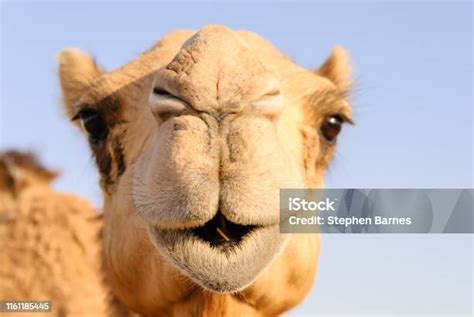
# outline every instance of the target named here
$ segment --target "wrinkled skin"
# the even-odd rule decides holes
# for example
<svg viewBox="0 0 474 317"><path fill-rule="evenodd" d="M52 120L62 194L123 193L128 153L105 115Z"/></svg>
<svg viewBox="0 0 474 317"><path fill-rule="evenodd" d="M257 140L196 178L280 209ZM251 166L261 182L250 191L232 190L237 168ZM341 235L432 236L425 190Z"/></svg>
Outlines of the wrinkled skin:
<svg viewBox="0 0 474 317"><path fill-rule="evenodd" d="M334 154L338 130L326 122L351 122L351 109L346 99L350 84L350 69L346 52L337 47L330 58L316 71L305 70L290 61L259 36L248 32L235 32L223 26L208 26L198 32L186 31L172 33L135 61L111 73L104 73L91 58L76 50L65 50L60 57L60 75L67 112L87 135L101 175L105 211L104 254L109 280L116 295L130 308L147 316L234 316L239 314L261 316L280 314L301 302L310 290L315 276L319 251L319 235L280 235L279 228L279 188L322 187L325 171Z"/></svg>

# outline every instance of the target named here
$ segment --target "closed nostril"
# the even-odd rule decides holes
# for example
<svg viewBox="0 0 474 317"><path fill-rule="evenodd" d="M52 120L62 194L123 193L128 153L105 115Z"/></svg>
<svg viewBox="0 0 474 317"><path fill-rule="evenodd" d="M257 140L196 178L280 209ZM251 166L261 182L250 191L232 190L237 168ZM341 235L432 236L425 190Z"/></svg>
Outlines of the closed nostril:
<svg viewBox="0 0 474 317"><path fill-rule="evenodd" d="M284 105L284 100L282 95L279 89L275 89L265 94L257 100L251 103L255 110L263 115L274 117L280 115L283 109Z"/></svg>
<svg viewBox="0 0 474 317"><path fill-rule="evenodd" d="M182 100L168 92L156 86L152 91L149 97L148 102L151 109L156 118L164 121L172 116L181 114L187 108L187 104ZM175 128L175 130L180 130L179 128Z"/></svg>
<svg viewBox="0 0 474 317"><path fill-rule="evenodd" d="M265 94L264 95L262 98L267 97L272 97L276 96L280 94L280 89L277 87L274 88L274 89L270 91Z"/></svg>
<svg viewBox="0 0 474 317"><path fill-rule="evenodd" d="M171 94L167 91L162 88L158 87L154 87L152 93L155 95L168 96L172 96L172 94Z"/></svg>
<svg viewBox="0 0 474 317"><path fill-rule="evenodd" d="M251 104L255 112L265 116L274 117L278 117L283 110L284 102L283 97L278 79L271 73L267 73L261 77L259 81L259 90L261 93Z"/></svg>

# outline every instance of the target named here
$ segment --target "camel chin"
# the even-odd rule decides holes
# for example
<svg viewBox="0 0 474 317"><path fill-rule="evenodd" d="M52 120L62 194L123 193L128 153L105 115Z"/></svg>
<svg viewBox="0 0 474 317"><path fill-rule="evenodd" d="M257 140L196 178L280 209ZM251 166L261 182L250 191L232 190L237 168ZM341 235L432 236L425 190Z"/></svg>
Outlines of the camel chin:
<svg viewBox="0 0 474 317"><path fill-rule="evenodd" d="M230 223L225 234L230 237L228 242L220 236L215 227L215 217L203 226L190 229L162 229L156 226L150 226L148 233L158 251L162 255L183 273L200 286L210 291L221 293L237 292L246 288L254 282L260 274L284 248L287 239L285 235L279 234L279 225L263 226L242 226Z"/></svg>

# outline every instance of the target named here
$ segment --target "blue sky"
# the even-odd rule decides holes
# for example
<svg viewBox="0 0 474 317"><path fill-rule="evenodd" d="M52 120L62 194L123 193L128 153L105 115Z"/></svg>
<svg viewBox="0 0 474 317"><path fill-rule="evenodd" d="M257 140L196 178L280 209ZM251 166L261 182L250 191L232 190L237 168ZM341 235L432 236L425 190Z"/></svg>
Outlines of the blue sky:
<svg viewBox="0 0 474 317"><path fill-rule="evenodd" d="M50 166L62 170L64 174L56 184L57 189L78 193L100 205L100 193L96 184L97 176L85 141L66 119L61 108L56 56L64 47L78 47L94 55L105 69L111 70L130 61L151 46L165 34L177 29L198 29L205 24L224 24L232 28L253 30L268 39L299 64L313 69L323 62L334 45L341 44L350 51L354 62L356 85L353 97L356 126L344 129L336 158L326 179L329 187L438 188L473 187L472 2L428 2L340 1L335 2L257 3L174 3L127 2L77 3L51 2L42 3L20 2L1 2L1 82L0 149L11 148L33 149ZM334 289L330 277L337 278L337 268L323 269L324 274L308 302L294 313L303 314L331 312L329 302L319 300ZM426 282L427 301L432 302L438 295L432 281L442 268L427 270L418 261L402 272ZM356 243L354 239L327 237L327 245L335 247L322 254L327 263L347 260L341 249ZM436 241L418 242L404 236L403 245L415 245L426 251L427 261L435 260L437 254ZM467 238L470 253L462 248L449 259L448 267L461 261L472 265L472 239ZM454 287L451 307L459 309L468 302L447 276L446 287ZM399 241L384 237L373 241L361 243L374 252L379 252L381 243L394 246ZM340 313L353 310L366 297L347 299ZM399 256L409 261L411 253L399 245ZM385 285L400 283L398 278L389 277ZM351 263L363 265L365 260L356 257ZM407 290L398 296L409 296L413 291ZM379 259L381 266L394 265ZM353 276L353 283L362 281Z"/></svg>

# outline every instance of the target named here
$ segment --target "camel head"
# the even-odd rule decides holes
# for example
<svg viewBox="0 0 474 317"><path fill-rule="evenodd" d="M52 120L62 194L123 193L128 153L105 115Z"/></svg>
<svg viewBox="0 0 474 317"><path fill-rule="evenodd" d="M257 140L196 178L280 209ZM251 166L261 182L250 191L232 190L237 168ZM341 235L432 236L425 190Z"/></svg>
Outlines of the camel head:
<svg viewBox="0 0 474 317"><path fill-rule="evenodd" d="M56 171L49 170L42 165L41 164L33 153L14 151L12 150L0 152L0 191L9 192L15 194L25 188L31 186L41 185L42 186L49 186L52 181L60 174Z"/></svg>
<svg viewBox="0 0 474 317"><path fill-rule="evenodd" d="M159 312L176 302L183 301L197 290L214 293L239 295L251 306L263 305L257 287L265 280L266 296L272 292L268 288L279 287L290 281L294 289L303 288L296 304L309 290L316 264L317 244L293 243L291 236L279 234L279 192L280 188L322 187L325 171L335 151L337 136L343 124L351 121L351 109L346 97L350 86L350 69L346 52L338 47L318 70L307 70L293 63L262 38L250 32L235 32L223 26L208 26L198 32L182 31L170 34L135 61L115 71L107 73L100 69L90 57L76 50L66 50L60 56L60 77L67 112L87 137L101 176L105 214L104 245L105 261L114 291L130 307L142 313ZM305 276L295 278L295 273L284 270L300 270ZM281 274L290 278L279 279L269 274Z"/></svg>
<svg viewBox="0 0 474 317"><path fill-rule="evenodd" d="M60 173L56 171L50 170L42 165L34 154L29 152L23 152L12 150L0 151L0 225L5 221L11 217L15 217L16 209L16 201L19 196L26 191L33 190L49 189L51 183Z"/></svg>

